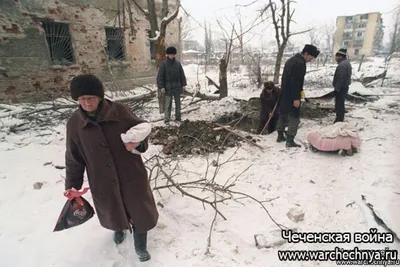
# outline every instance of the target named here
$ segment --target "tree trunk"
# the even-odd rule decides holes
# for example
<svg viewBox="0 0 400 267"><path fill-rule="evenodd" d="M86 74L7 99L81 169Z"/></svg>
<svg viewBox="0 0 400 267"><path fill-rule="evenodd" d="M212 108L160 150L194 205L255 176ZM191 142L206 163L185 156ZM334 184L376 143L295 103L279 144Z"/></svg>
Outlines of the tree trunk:
<svg viewBox="0 0 400 267"><path fill-rule="evenodd" d="M157 71L158 71L161 64L165 59L165 49L164 40L166 40L162 37L160 37L158 41L156 43L156 52L157 50L156 59L156 63ZM160 89L157 90L157 91L159 107L159 112L160 114L164 113L165 106L165 98L164 94L162 94Z"/></svg>
<svg viewBox="0 0 400 267"><path fill-rule="evenodd" d="M241 38L240 41L240 51L241 61L241 65L245 65L245 61L244 48L243 40Z"/></svg>
<svg viewBox="0 0 400 267"><path fill-rule="evenodd" d="M261 88L263 83L262 79L262 75L261 68L260 66L257 66L257 82L258 88Z"/></svg>
<svg viewBox="0 0 400 267"><path fill-rule="evenodd" d="M323 66L325 67L326 64L328 60L329 55L326 55L325 60L324 58Z"/></svg>
<svg viewBox="0 0 400 267"><path fill-rule="evenodd" d="M283 55L286 46L286 42L283 42L281 46L279 47L275 64L274 77L273 81L275 84L279 84L280 72Z"/></svg>
<svg viewBox="0 0 400 267"><path fill-rule="evenodd" d="M220 85L220 97L223 98L228 96L228 92L227 73L227 69L228 65L225 57L223 57L220 61L219 81Z"/></svg>
<svg viewBox="0 0 400 267"><path fill-rule="evenodd" d="M358 72L360 72L362 64L363 64L364 56L363 54L362 57L363 58L361 58L358 70Z"/></svg>

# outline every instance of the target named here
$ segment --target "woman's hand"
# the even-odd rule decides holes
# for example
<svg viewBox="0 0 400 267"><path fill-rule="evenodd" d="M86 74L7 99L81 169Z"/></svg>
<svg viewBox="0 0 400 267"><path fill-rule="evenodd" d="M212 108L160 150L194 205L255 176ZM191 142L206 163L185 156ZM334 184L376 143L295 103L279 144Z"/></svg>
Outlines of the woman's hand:
<svg viewBox="0 0 400 267"><path fill-rule="evenodd" d="M140 145L140 142L128 142L130 143L125 143L126 150L131 151L133 150Z"/></svg>

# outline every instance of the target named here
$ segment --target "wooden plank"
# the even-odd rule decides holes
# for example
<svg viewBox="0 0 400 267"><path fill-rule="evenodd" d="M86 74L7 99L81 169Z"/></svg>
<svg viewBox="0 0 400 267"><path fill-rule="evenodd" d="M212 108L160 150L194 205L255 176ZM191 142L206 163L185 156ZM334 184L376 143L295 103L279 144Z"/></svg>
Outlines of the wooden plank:
<svg viewBox="0 0 400 267"><path fill-rule="evenodd" d="M233 130L230 129L226 126L221 125L217 123L216 125L221 128L226 130L237 136L241 138L252 145L257 147L261 149L263 152L264 150L265 149L261 146L257 144L237 133Z"/></svg>

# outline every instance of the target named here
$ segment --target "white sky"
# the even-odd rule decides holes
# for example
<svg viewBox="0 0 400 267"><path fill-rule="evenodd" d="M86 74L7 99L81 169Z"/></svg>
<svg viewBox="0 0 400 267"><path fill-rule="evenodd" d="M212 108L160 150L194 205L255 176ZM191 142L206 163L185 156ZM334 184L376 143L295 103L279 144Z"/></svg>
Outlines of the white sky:
<svg viewBox="0 0 400 267"><path fill-rule="evenodd" d="M296 10L294 17L296 24L293 24L293 30L299 31L326 24L334 25L337 16L350 15L372 12L381 12L385 29L385 40L387 40L393 21L393 15L395 12L388 13L396 7L400 5L400 0L298 0L292 5ZM216 22L217 18L226 23L225 16L235 23L236 11L235 4L244 5L254 2L252 0L182 0L182 5L185 9L194 19L190 18L190 27L195 28L191 34L194 39L202 43L204 39L204 30L193 19L197 20L203 27L205 20L210 21L215 32L220 32L220 28ZM273 27L267 23L255 30L257 35L250 41L254 45L265 44L274 40ZM267 0L259 0L259 2L249 7L240 9L242 16L247 23L251 23L257 14L257 10L264 4L268 2ZM291 42L309 42L309 37L305 35L291 38Z"/></svg>

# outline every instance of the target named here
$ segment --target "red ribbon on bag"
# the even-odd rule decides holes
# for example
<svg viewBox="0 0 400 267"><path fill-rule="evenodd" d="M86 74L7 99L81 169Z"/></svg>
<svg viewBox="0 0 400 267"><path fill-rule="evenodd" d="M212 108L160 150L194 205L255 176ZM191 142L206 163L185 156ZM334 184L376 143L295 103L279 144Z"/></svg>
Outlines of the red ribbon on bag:
<svg viewBox="0 0 400 267"><path fill-rule="evenodd" d="M81 196L88 192L89 188L85 188L81 191L79 191L74 188L70 189L68 189L68 190L64 192L64 196L71 200L75 198L75 199L78 204L83 205L83 203L80 197Z"/></svg>

